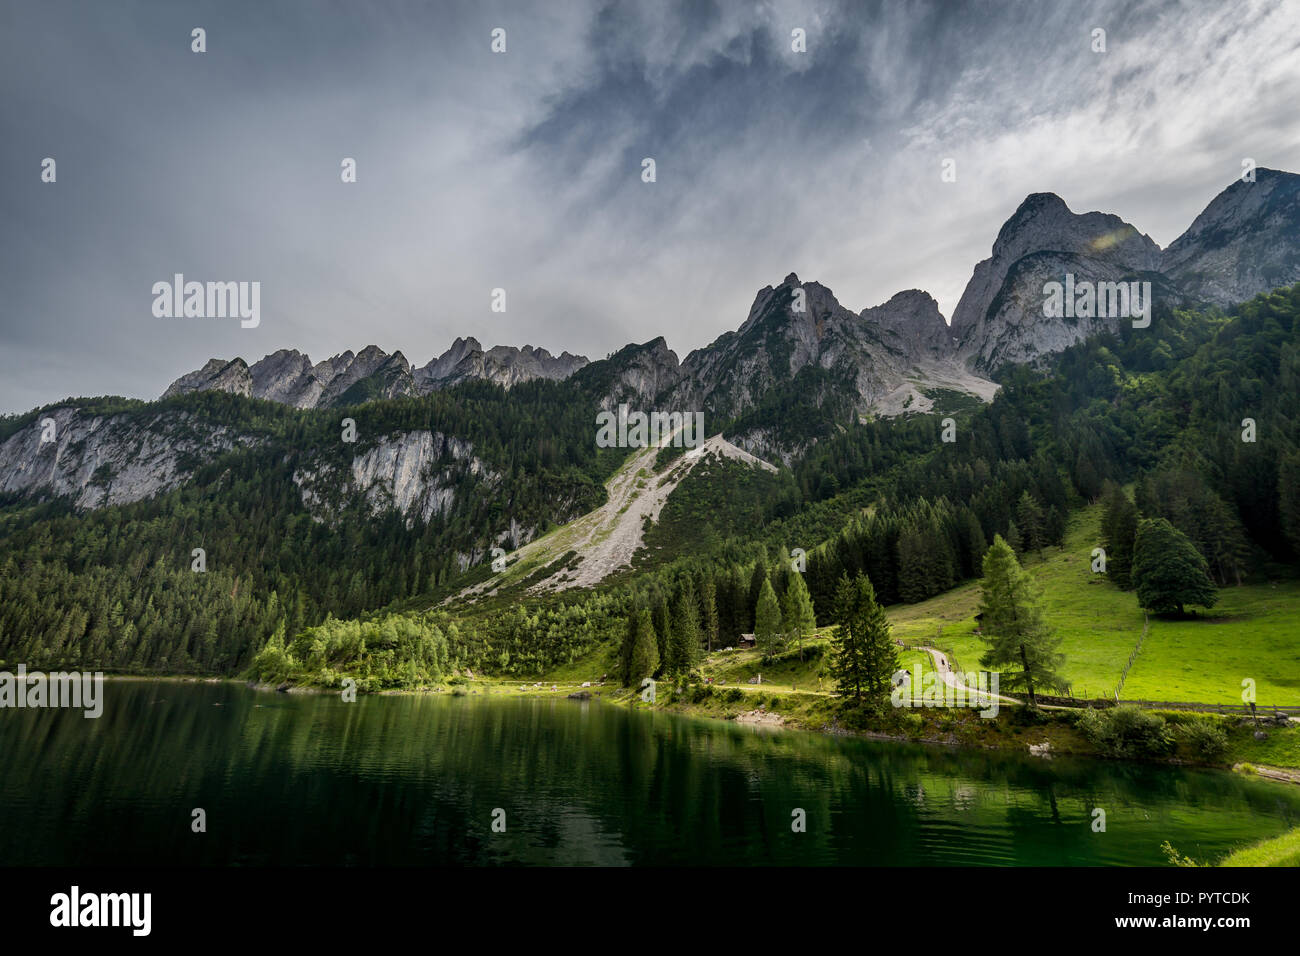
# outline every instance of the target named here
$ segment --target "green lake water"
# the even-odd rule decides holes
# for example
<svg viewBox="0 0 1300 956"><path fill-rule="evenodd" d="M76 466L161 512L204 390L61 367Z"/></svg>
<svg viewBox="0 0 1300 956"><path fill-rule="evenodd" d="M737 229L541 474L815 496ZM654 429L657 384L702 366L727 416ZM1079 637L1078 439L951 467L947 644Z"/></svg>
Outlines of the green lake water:
<svg viewBox="0 0 1300 956"><path fill-rule="evenodd" d="M1162 840L1197 859L1217 861L1234 848L1300 824L1300 788L1218 772L1067 758L1052 759L764 730L586 702L436 695L365 697L348 704L335 695L288 695L255 691L239 684L108 681L102 718L85 720L78 710L0 710L0 863L8 865L372 865L1160 865ZM206 833L191 831L193 808L206 810ZM1106 832L1093 832L1094 808L1106 811ZM806 832L792 832L795 810L803 810ZM493 832L493 819L503 810L505 832Z"/></svg>

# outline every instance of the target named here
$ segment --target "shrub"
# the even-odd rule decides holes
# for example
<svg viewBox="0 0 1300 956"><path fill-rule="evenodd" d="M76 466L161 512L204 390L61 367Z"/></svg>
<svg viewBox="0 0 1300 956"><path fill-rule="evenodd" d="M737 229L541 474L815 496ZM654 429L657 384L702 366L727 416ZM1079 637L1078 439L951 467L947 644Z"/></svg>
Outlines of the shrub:
<svg viewBox="0 0 1300 956"><path fill-rule="evenodd" d="M1209 719L1201 717L1179 727L1179 733L1190 750L1197 756L1207 761L1216 761L1224 755L1228 748L1228 738L1226 732Z"/></svg>
<svg viewBox="0 0 1300 956"><path fill-rule="evenodd" d="M1076 721L1076 728L1093 744L1109 756L1130 758L1163 756L1173 748L1173 738L1163 717L1135 707L1117 707L1106 711L1090 709L1084 711Z"/></svg>

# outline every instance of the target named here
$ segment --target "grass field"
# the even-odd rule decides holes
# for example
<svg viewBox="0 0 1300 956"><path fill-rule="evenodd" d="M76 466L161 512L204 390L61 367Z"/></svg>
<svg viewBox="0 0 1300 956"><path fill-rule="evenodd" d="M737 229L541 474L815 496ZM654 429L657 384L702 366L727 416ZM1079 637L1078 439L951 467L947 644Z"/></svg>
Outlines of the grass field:
<svg viewBox="0 0 1300 956"><path fill-rule="evenodd" d="M1236 851L1223 860L1219 865L1226 867L1269 867L1300 866L1300 828L1296 828L1276 838Z"/></svg>
<svg viewBox="0 0 1300 956"><path fill-rule="evenodd" d="M1284 581L1220 589L1218 606L1194 620L1151 619L1150 631L1121 691L1121 698L1217 704L1241 704L1242 679L1254 679L1258 705L1300 705L1300 581ZM1063 673L1077 696L1110 696L1143 629L1143 615L1132 592L1121 592L1090 569L1090 551L1099 544L1100 505L1073 514L1063 548L1046 548L1041 557L1032 556L1024 563L1042 589L1047 620L1062 638L1061 649L1067 657ZM974 632L974 617L979 599L979 585L973 581L920 604L889 608L894 637L922 641L951 650L960 669L975 670L985 646Z"/></svg>

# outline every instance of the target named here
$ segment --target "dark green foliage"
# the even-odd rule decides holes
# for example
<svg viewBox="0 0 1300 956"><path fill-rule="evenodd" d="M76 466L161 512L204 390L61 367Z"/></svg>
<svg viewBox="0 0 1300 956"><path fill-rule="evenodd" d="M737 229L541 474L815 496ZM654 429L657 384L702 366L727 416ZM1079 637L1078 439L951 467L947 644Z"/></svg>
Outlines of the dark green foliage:
<svg viewBox="0 0 1300 956"><path fill-rule="evenodd" d="M1205 559L1184 535L1163 518L1139 520L1135 543L1132 577L1140 606L1155 613L1184 613L1186 604L1212 608L1217 600L1214 585L1209 576Z"/></svg>
<svg viewBox="0 0 1300 956"><path fill-rule="evenodd" d="M882 710L888 701L892 676L898 669L897 653L890 637L890 627L882 606L877 601L870 580L860 573L850 580L847 574L842 576L837 586L832 614L836 630L832 643L833 653L829 668L840 695L852 698L855 704L865 704L871 709Z"/></svg>
<svg viewBox="0 0 1300 956"><path fill-rule="evenodd" d="M1102 545L1106 554L1106 574L1121 590L1130 590L1132 586L1131 574L1138 515L1136 507L1119 486L1110 481L1104 492L1104 507L1101 525Z"/></svg>
<svg viewBox="0 0 1300 956"><path fill-rule="evenodd" d="M1076 726L1088 740L1109 756L1124 758L1161 757L1173 750L1174 738L1162 716L1134 707L1122 706L1106 710L1086 709L1077 717Z"/></svg>
<svg viewBox="0 0 1300 956"><path fill-rule="evenodd" d="M988 646L981 658L982 667L1002 673L1001 685L1009 689L1024 689L1028 694L1030 707L1036 706L1036 689L1061 688L1062 682L1057 674L1064 660L1058 650L1059 640L1044 620L1038 592L1030 575L1021 568L1011 548L1001 536L997 536L984 559L980 602L981 638Z"/></svg>
<svg viewBox="0 0 1300 956"><path fill-rule="evenodd" d="M781 651L785 646L786 638L783 627L781 610L774 590L769 579L765 576L761 585L755 613L755 636L757 648L763 653L765 659L769 659Z"/></svg>
<svg viewBox="0 0 1300 956"><path fill-rule="evenodd" d="M658 643L653 627L650 611L644 607L638 609L627 618L625 632L620 652L620 679L623 686L638 687L643 679L652 675L659 667Z"/></svg>
<svg viewBox="0 0 1300 956"><path fill-rule="evenodd" d="M1191 752L1199 758L1208 762L1216 762L1222 758L1227 751L1229 743L1227 734L1218 724L1207 718L1201 717L1177 726L1177 736L1181 737Z"/></svg>

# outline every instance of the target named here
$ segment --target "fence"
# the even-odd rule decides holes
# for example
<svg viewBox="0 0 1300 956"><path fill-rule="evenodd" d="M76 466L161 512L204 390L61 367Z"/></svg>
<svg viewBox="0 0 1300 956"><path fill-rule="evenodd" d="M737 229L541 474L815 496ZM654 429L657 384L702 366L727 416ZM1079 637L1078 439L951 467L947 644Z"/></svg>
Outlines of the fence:
<svg viewBox="0 0 1300 956"><path fill-rule="evenodd" d="M1144 626L1134 649L1131 653L1123 671L1120 679L1113 693L1113 697L1117 701L1132 665L1140 653L1143 641L1148 634L1149 626L1149 617L1144 609Z"/></svg>

